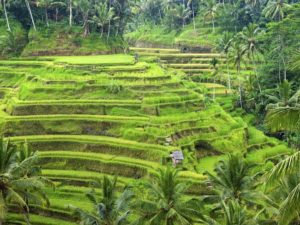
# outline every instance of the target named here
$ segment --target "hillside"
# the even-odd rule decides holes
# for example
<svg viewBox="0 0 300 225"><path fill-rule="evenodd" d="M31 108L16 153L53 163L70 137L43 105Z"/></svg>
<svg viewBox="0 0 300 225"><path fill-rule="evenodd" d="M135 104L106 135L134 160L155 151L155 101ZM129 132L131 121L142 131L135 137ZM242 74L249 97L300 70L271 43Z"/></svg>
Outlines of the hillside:
<svg viewBox="0 0 300 225"><path fill-rule="evenodd" d="M230 152L237 152L247 153L247 158L263 165L266 158L281 155L290 151L287 147L276 140L265 136L239 118L232 117L216 103L204 103L204 93L213 87L208 84L198 84L188 80L184 73L155 64L149 56L144 56L137 63L131 55L107 55L103 56L67 57L43 57L5 61L1 61L2 125L2 134L14 143L27 142L30 149L38 151L43 175L53 180L57 187L55 191L47 190L51 202L50 208L35 209L31 218L32 224L74 224L74 219L70 214L67 205L71 204L91 210L91 205L82 197L87 189L91 180L100 178L104 175L118 175L121 186L138 179L143 179L155 173L156 169L172 164L168 155L175 150L182 149L185 157L180 174L181 179L193 180L194 185L190 192L196 194L206 189L201 183L204 178L202 171L213 171L216 162ZM215 55L207 53L194 56L193 58L206 60ZM11 214L10 221L18 221L22 218L15 214ZM174 59L178 55L175 50ZM152 49L143 49L148 52Z"/></svg>
<svg viewBox="0 0 300 225"><path fill-rule="evenodd" d="M0 224L21 225L256 225L300 225L300 61L300 0L232 0L228 1L206 0L61 0L16 1L0 0Z"/></svg>

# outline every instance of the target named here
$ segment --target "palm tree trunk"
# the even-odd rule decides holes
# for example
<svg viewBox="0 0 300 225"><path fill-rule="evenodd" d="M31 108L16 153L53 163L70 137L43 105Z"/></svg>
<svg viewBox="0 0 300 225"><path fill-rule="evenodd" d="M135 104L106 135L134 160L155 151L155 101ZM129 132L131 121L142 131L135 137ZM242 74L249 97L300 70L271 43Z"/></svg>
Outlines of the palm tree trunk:
<svg viewBox="0 0 300 225"><path fill-rule="evenodd" d="M226 56L226 64L227 70L228 84L228 89L231 90L231 80L229 71L228 58L228 53Z"/></svg>
<svg viewBox="0 0 300 225"><path fill-rule="evenodd" d="M281 71L280 62L278 62L278 71L279 85L281 82Z"/></svg>
<svg viewBox="0 0 300 225"><path fill-rule="evenodd" d="M49 27L48 13L47 7L45 7L45 14L46 26Z"/></svg>
<svg viewBox="0 0 300 225"><path fill-rule="evenodd" d="M72 27L72 19L73 15L72 8L72 0L69 0L69 26Z"/></svg>
<svg viewBox="0 0 300 225"><path fill-rule="evenodd" d="M58 8L56 8L55 11L55 20L57 24L58 18Z"/></svg>
<svg viewBox="0 0 300 225"><path fill-rule="evenodd" d="M216 95L215 91L216 91L215 85L216 81L215 80L215 76L214 79L214 83L213 96L213 101L215 101L215 93Z"/></svg>
<svg viewBox="0 0 300 225"><path fill-rule="evenodd" d="M28 1L29 0L25 0L26 6L29 12L32 24L35 31L36 31L35 21L34 20L31 9L30 5Z"/></svg>
<svg viewBox="0 0 300 225"><path fill-rule="evenodd" d="M193 27L195 31L196 29L195 16L195 12L192 4L192 9L193 23Z"/></svg>
<svg viewBox="0 0 300 225"><path fill-rule="evenodd" d="M107 43L110 36L111 22L111 20L109 20L108 27L107 39Z"/></svg>
<svg viewBox="0 0 300 225"><path fill-rule="evenodd" d="M101 33L100 37L102 38L104 31L104 25L102 25L101 29Z"/></svg>
<svg viewBox="0 0 300 225"><path fill-rule="evenodd" d="M256 79L258 83L258 86L260 94L262 93L262 91L259 79L258 78L257 68L256 63L254 57L252 57L252 64L254 65L255 75Z"/></svg>
<svg viewBox="0 0 300 225"><path fill-rule="evenodd" d="M239 86L239 97L240 107L243 108L242 95L242 90L240 78L240 69L238 69L238 71L236 72L238 72Z"/></svg>
<svg viewBox="0 0 300 225"><path fill-rule="evenodd" d="M284 56L282 56L283 67L285 68L283 68L284 74L284 80L287 80L287 73L286 64Z"/></svg>
<svg viewBox="0 0 300 225"><path fill-rule="evenodd" d="M213 29L213 33L215 33L215 22L213 17L212 21Z"/></svg>
<svg viewBox="0 0 300 225"><path fill-rule="evenodd" d="M3 6L6 22L8 31L11 32L11 29L9 21L7 12L6 7L6 0L3 0L2 4L3 2Z"/></svg>

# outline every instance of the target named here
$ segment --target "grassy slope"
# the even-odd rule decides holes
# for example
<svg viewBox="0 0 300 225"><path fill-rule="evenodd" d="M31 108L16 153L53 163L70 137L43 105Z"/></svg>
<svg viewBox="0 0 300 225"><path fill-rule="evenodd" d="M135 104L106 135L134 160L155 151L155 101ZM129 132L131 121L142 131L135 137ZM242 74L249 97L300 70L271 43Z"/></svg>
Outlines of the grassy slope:
<svg viewBox="0 0 300 225"><path fill-rule="evenodd" d="M65 207L69 204L78 204L87 210L91 207L84 195L90 181L101 177L105 174L118 174L121 187L139 178L145 178L151 174L155 173L155 169L171 163L167 159L170 151L180 148L184 151L185 157L180 175L181 179L192 180L195 194L204 190L200 183L205 177L201 174L206 170L212 171L216 162L224 157L224 153L237 151L248 152L248 159L264 163L267 157L271 157L289 152L286 146L268 138L249 127L239 118L232 117L217 104L203 105L203 94L205 87L184 79L184 75L180 72L163 68L153 63L140 62L134 64L133 57L126 55L109 56L61 57L42 57L29 60L20 59L0 62L1 89L2 93L1 108L1 132L17 143L26 139L31 149L40 151L43 174L58 183L56 192L47 189L52 205L43 216L32 215L32 224L73 224L69 210ZM22 219L14 214L10 214L11 220L17 221ZM143 65L142 69L129 72L141 64ZM207 58L211 55L202 54L197 57ZM166 139L172 137L172 143L166 143ZM94 68L106 69L99 72ZM212 88L211 84L205 88ZM11 116L14 111L16 116ZM116 71L117 66L120 70Z"/></svg>
<svg viewBox="0 0 300 225"><path fill-rule="evenodd" d="M125 44L120 37L111 37L107 42L106 37L100 38L99 34L92 33L88 36L84 38L82 32L82 27L78 27L74 26L71 30L66 24L50 24L50 28L44 27L37 27L38 31L36 33L32 28L28 34L29 42L25 48L22 54L23 56L40 55L79 55L100 54L120 52L123 49Z"/></svg>
<svg viewBox="0 0 300 225"><path fill-rule="evenodd" d="M8 35L6 23L4 19L0 19L0 58L2 57L6 57L18 55L22 50L24 46L27 42L27 35L21 24L15 20L14 20L10 18L10 24L12 31L12 36Z"/></svg>
<svg viewBox="0 0 300 225"><path fill-rule="evenodd" d="M203 24L203 19L199 17L200 18L196 18L196 29L194 29L193 22L178 31L170 31L166 28L162 26L154 25L156 26L146 25L141 25L136 31L130 32L125 35L125 39L130 43L138 45L161 46L167 47L184 46L198 47L200 46L206 48L213 48L217 39L221 36L220 35L217 28L215 33L212 32L212 28L207 25Z"/></svg>

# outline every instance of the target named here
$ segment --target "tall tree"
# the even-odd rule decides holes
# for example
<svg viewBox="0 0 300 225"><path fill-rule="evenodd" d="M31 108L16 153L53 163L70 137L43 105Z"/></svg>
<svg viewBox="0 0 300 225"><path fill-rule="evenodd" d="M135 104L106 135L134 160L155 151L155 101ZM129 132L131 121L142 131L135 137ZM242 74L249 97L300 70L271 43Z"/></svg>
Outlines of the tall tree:
<svg viewBox="0 0 300 225"><path fill-rule="evenodd" d="M243 50L242 51L247 55L249 60L251 61L255 71L255 75L260 93L262 93L260 82L258 75L256 61L260 60L258 56L261 56L262 50L259 43L258 38L258 36L261 30L256 24L250 24L248 27L244 28L242 32L241 31L240 36L242 40L242 46Z"/></svg>
<svg viewBox="0 0 300 225"><path fill-rule="evenodd" d="M218 50L223 53L225 54L226 58L227 77L228 79L227 84L228 82L228 89L231 90L231 78L229 68L229 51L232 44L233 39L233 35L232 34L228 32L224 32L222 37L219 39L218 46Z"/></svg>
<svg viewBox="0 0 300 225"><path fill-rule="evenodd" d="M36 31L36 27L34 18L32 12L30 4L31 3L27 0L25 0L25 3L31 19L32 25L35 31Z"/></svg>
<svg viewBox="0 0 300 225"><path fill-rule="evenodd" d="M10 33L11 31L11 29L8 16L6 5L6 0L1 0L1 4L3 8L5 18L7 27L7 29Z"/></svg>
<svg viewBox="0 0 300 225"><path fill-rule="evenodd" d="M73 0L69 0L68 4L69 12L69 26L72 27L73 19Z"/></svg>
<svg viewBox="0 0 300 225"><path fill-rule="evenodd" d="M270 0L267 5L264 9L263 12L266 17L271 19L279 21L283 19L284 18L284 14L286 9L290 8L290 5L283 0Z"/></svg>
<svg viewBox="0 0 300 225"><path fill-rule="evenodd" d="M48 13L48 9L50 8L53 1L51 0L41 0L37 1L37 6L39 6L43 8L44 8L45 14L45 18L46 26L49 27L49 22Z"/></svg>
<svg viewBox="0 0 300 225"><path fill-rule="evenodd" d="M204 11L205 9L204 15L204 19L210 19L213 27L213 33L215 33L215 19L217 14L218 6L218 5L215 0L206 0L208 1L204 1L204 7L205 5Z"/></svg>
<svg viewBox="0 0 300 225"><path fill-rule="evenodd" d="M239 86L239 99L240 107L243 108L242 89L242 85L240 73L241 69L241 66L244 61L244 52L241 44L239 39L237 38L235 38L232 45L231 46L229 52L229 61L233 63L236 69L238 78Z"/></svg>
<svg viewBox="0 0 300 225"><path fill-rule="evenodd" d="M43 190L49 181L40 176L36 166L38 157L36 153L30 151L26 148L22 148L18 150L17 146L11 144L9 140L0 139L0 209L0 225L6 220L6 213L12 203L20 209L24 215L27 222L29 221L29 203L40 204L45 202L49 204L48 200Z"/></svg>
<svg viewBox="0 0 300 225"><path fill-rule="evenodd" d="M87 197L94 206L94 210L92 212L88 212L79 208L72 206L70 206L73 211L81 220L81 224L86 225L119 225L126 224L128 216L130 212L128 208L130 202L133 197L133 193L129 189L125 189L120 196L117 196L117 177L111 179L104 175L102 182L95 182L94 185L95 188L102 188L102 194L98 198L98 194L94 188L91 192L87 193Z"/></svg>
<svg viewBox="0 0 300 225"><path fill-rule="evenodd" d="M221 203L221 211L220 215L217 216L218 218L206 217L205 221L204 223L208 225L254 225L258 224L254 217L250 214L246 207L241 206L236 200L231 200L226 203L223 200ZM219 221L218 220L220 217Z"/></svg>
<svg viewBox="0 0 300 225"><path fill-rule="evenodd" d="M160 225L173 225L177 224L188 225L195 224L193 223L199 221L202 216L200 213L199 201L194 200L190 197L185 196L184 194L189 186L187 182L180 181L177 170L174 170L169 167L165 169L160 169L152 181L147 181L144 186L149 194L146 199L141 196L141 198L137 200L135 207L138 213L139 217L135 224L139 224Z"/></svg>
<svg viewBox="0 0 300 225"><path fill-rule="evenodd" d="M274 183L279 181L283 178L293 174L298 177L298 184L296 184L293 190L288 194L286 198L282 203L280 207L279 218L279 225L285 225L297 218L299 218L300 206L300 178L299 180L300 174L300 153L299 151L294 154L278 163L272 170L269 176L268 181L268 185L274 185ZM287 117L282 117L283 121ZM289 127L293 130L294 126ZM298 112L300 116L300 109ZM299 124L300 119L297 123ZM286 123L289 124L289 121Z"/></svg>
<svg viewBox="0 0 300 225"><path fill-rule="evenodd" d="M251 170L254 166L254 164L248 162L239 154L229 154L227 159L220 161L215 168L215 175L209 172L207 172L209 184L213 186L218 195L222 201L226 201L229 199L238 201L239 203L246 202L255 203L260 196L255 190L256 186L256 175L251 173ZM258 196L254 197L256 193Z"/></svg>
<svg viewBox="0 0 300 225"><path fill-rule="evenodd" d="M90 12L92 8L92 2L88 0L77 0L75 3L75 5L78 9L82 17L84 32L84 37L86 37L89 33L89 25L90 21L89 20Z"/></svg>

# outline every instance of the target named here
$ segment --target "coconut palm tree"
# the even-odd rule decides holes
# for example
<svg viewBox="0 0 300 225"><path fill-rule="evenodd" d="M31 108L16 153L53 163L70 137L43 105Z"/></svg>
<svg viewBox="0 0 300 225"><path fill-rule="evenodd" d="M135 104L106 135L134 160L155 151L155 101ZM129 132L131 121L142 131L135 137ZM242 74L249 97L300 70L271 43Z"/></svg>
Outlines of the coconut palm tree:
<svg viewBox="0 0 300 225"><path fill-rule="evenodd" d="M37 4L38 8L39 6L43 8L44 8L45 12L45 18L46 26L49 27L48 11L49 7L50 8L53 1L51 0L40 0L36 2L38 3Z"/></svg>
<svg viewBox="0 0 300 225"><path fill-rule="evenodd" d="M206 217L204 224L211 225L254 225L258 224L253 216L249 214L246 208L247 207L243 207L235 200L231 200L227 203L226 204L223 200L221 203L221 207L220 220L218 221L214 218Z"/></svg>
<svg viewBox="0 0 300 225"><path fill-rule="evenodd" d="M114 8L108 8L107 4L105 3L100 3L95 6L95 7L97 15L96 14L93 18L93 20L100 28L101 26L101 32L100 37L104 36L103 35L105 26L110 23L114 16ZM110 26L109 29L110 31Z"/></svg>
<svg viewBox="0 0 300 225"><path fill-rule="evenodd" d="M102 182L95 182L94 185L95 188L102 188L102 194L99 198L95 189L89 192L86 196L94 206L94 211L90 212L85 211L77 207L71 206L70 207L79 218L80 218L81 222L80 224L87 225L119 225L126 224L127 218L129 215L130 211L128 210L130 201L133 197L133 193L129 189L125 189L121 195L117 197L117 192L116 188L117 182L117 176L111 179L104 175Z"/></svg>
<svg viewBox="0 0 300 225"><path fill-rule="evenodd" d="M6 22L7 28L8 31L11 32L11 29L8 17L8 15L6 7L6 0L1 0L1 4L3 9Z"/></svg>
<svg viewBox="0 0 300 225"><path fill-rule="evenodd" d="M58 17L59 9L67 6L65 2L61 1L55 1L51 3L50 7L51 9L55 9L55 21L57 24L58 20Z"/></svg>
<svg viewBox="0 0 300 225"><path fill-rule="evenodd" d="M291 69L295 70L299 70L300 68L300 48L298 51L297 49L293 55L292 60L292 62Z"/></svg>
<svg viewBox="0 0 300 225"><path fill-rule="evenodd" d="M253 8L261 1L257 0L245 0L245 3L251 5Z"/></svg>
<svg viewBox="0 0 300 225"><path fill-rule="evenodd" d="M190 225L195 223L193 222L199 221L202 216L200 213L200 202L193 199L184 195L189 185L187 182L180 181L178 175L178 171L169 167L165 169L159 169L158 174L155 174L153 180L145 182L144 185L148 193L148 197L137 199L135 206L136 210L139 217L134 224L143 225L147 224L152 225L177 225L175 224Z"/></svg>
<svg viewBox="0 0 300 225"><path fill-rule="evenodd" d="M16 206L23 212L25 220L29 223L29 210L30 204L50 204L43 190L46 184L51 182L40 176L38 168L36 164L38 158L37 153L31 152L26 148L22 148L18 150L17 146L11 144L11 142L2 138L0 141L0 208L0 225L5 221L7 211L11 209L11 207Z"/></svg>
<svg viewBox="0 0 300 225"><path fill-rule="evenodd" d="M218 8L218 5L215 0L205 0L207 1L203 1L205 8L204 19L210 19L212 23L213 31L214 34L215 32L215 20L218 10L217 12Z"/></svg>
<svg viewBox="0 0 300 225"><path fill-rule="evenodd" d="M228 76L228 89L231 90L231 80L229 70L229 50L232 44L233 39L233 35L232 34L228 32L224 32L222 37L219 40L218 44L218 48L220 51L221 52L225 54L226 58L227 78Z"/></svg>
<svg viewBox="0 0 300 225"><path fill-rule="evenodd" d="M251 175L251 169L253 168L254 164L248 162L244 159L242 155L238 154L229 154L227 159L220 161L215 168L215 175L209 172L205 172L208 176L208 183L213 187L217 194L217 199L221 199L222 201L226 201L230 199L238 201L239 203L248 202L254 203L258 202L258 198L262 197L261 193L255 191L257 174Z"/></svg>
<svg viewBox="0 0 300 225"><path fill-rule="evenodd" d="M291 7L288 3L285 2L285 0L271 0L271 2L270 0L265 8L264 7L263 13L265 16L266 17L275 20L280 21L284 18L284 14L285 10Z"/></svg>
<svg viewBox="0 0 300 225"><path fill-rule="evenodd" d="M230 48L229 53L229 62L232 62L234 65L236 69L238 77L239 83L239 97L240 107L243 108L242 93L242 87L240 74L241 68L241 66L244 61L244 56L245 52L243 50L240 40L236 38Z"/></svg>
<svg viewBox="0 0 300 225"><path fill-rule="evenodd" d="M300 153L299 151L288 157L277 164L272 170L269 175L268 180L268 185L274 185L275 182L282 181L283 178L287 179L288 176L295 175L298 177L298 183L294 185L294 188L287 195L286 199L281 203L279 213L279 225L284 225L289 224L289 222L299 217L300 207L300 179L299 181L300 173ZM300 109L298 109L298 117L300 117ZM290 128L293 130L294 125Z"/></svg>
<svg viewBox="0 0 300 225"><path fill-rule="evenodd" d="M68 4L69 12L69 26L72 27L73 19L73 0L69 0Z"/></svg>
<svg viewBox="0 0 300 225"><path fill-rule="evenodd" d="M258 36L261 31L261 30L257 25L252 23L253 24L248 25L248 27L244 28L242 32L240 33L240 37L242 41L242 46L243 50L242 50L247 56L250 61L251 59L252 64L254 67L256 80L257 80L260 93L262 93L262 91L257 71L256 60L258 60L257 56L262 54L262 50L259 45Z"/></svg>
<svg viewBox="0 0 300 225"><path fill-rule="evenodd" d="M300 90L295 93L295 94L291 96L291 90L290 83L286 80L278 87L279 97L275 96L269 96L270 100L274 101L276 103L269 104L267 107L267 114L265 122L266 126L273 131L283 131L283 130L295 132L300 132L300 106L299 102L300 98Z"/></svg>
<svg viewBox="0 0 300 225"><path fill-rule="evenodd" d="M77 7L82 17L83 23L84 33L84 37L86 37L89 33L89 20L90 12L92 8L92 4L91 1L87 0L77 0L74 5Z"/></svg>
<svg viewBox="0 0 300 225"><path fill-rule="evenodd" d="M36 32L36 27L34 18L32 12L30 5L30 2L27 0L25 0L25 2L27 9L29 13L32 24L33 27Z"/></svg>

